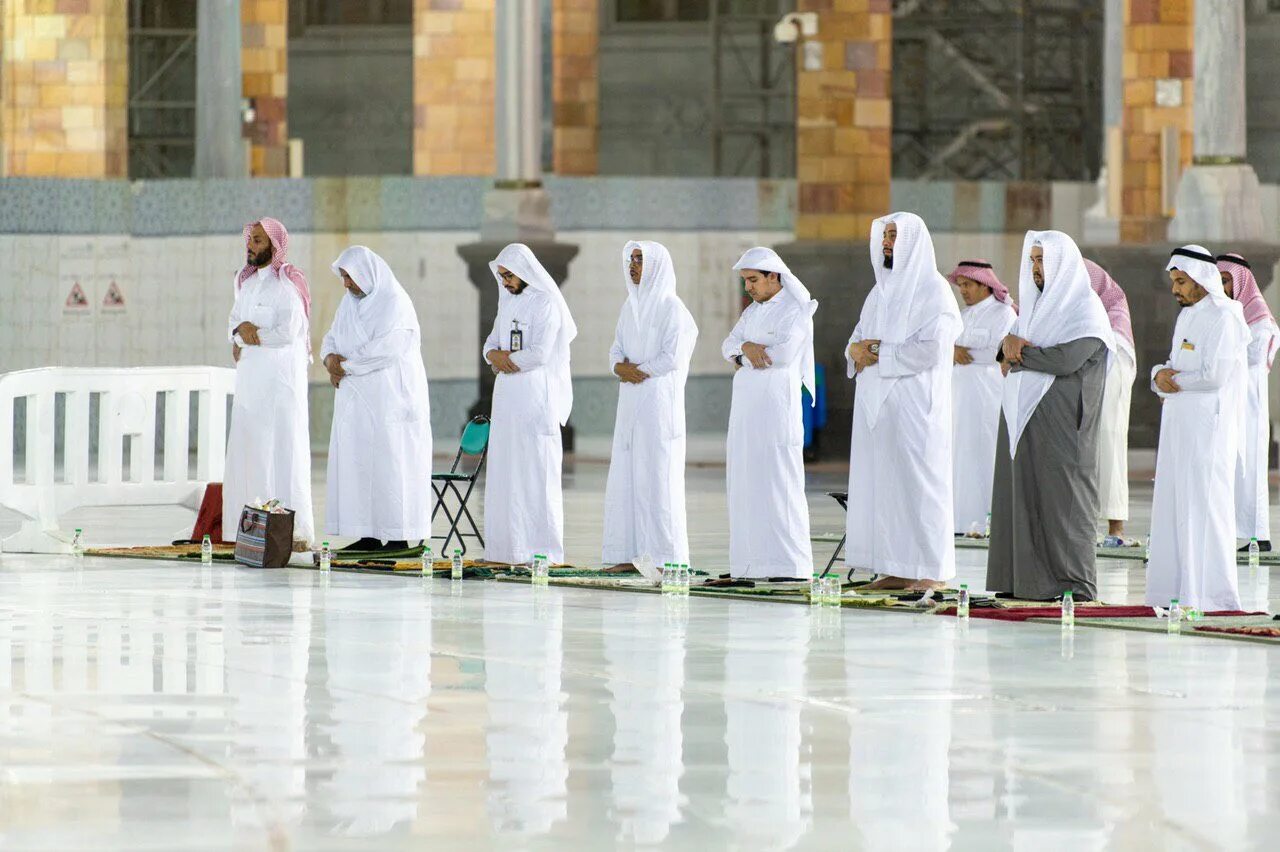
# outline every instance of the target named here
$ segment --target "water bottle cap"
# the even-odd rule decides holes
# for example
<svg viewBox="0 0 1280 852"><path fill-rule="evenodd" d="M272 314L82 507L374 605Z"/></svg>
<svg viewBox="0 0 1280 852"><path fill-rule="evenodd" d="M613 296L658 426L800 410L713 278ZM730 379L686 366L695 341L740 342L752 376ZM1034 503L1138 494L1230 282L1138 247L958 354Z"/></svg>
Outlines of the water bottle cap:
<svg viewBox="0 0 1280 852"><path fill-rule="evenodd" d="M75 528L75 532L77 533L81 533L82 532L82 528Z"/></svg>
<svg viewBox="0 0 1280 852"><path fill-rule="evenodd" d="M323 541L322 544L324 547L328 547L330 543L327 541Z"/></svg>
<svg viewBox="0 0 1280 852"><path fill-rule="evenodd" d="M459 554L461 553L461 549L459 548L455 548L453 552L455 553L453 554Z"/></svg>
<svg viewBox="0 0 1280 852"><path fill-rule="evenodd" d="M1063 597L1066 598L1073 598L1073 591L1069 589L1064 592Z"/></svg>
<svg viewBox="0 0 1280 852"><path fill-rule="evenodd" d="M969 588L967 584L961 584L960 587L961 590L968 590L968 588Z"/></svg>
<svg viewBox="0 0 1280 852"><path fill-rule="evenodd" d="M1179 600L1180 599L1174 598L1172 599L1171 600L1171 605L1175 605L1179 604Z"/></svg>

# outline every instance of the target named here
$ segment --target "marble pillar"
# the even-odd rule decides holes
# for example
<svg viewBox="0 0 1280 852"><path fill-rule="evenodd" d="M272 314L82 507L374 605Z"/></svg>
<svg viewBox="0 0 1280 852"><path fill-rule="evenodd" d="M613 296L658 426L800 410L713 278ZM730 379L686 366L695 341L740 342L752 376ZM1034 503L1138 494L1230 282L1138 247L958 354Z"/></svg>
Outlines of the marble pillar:
<svg viewBox="0 0 1280 852"><path fill-rule="evenodd" d="M241 17L240 0L200 0L197 9L196 143L194 173L196 178L232 178L245 176L248 167L243 132L241 56Z"/></svg>
<svg viewBox="0 0 1280 852"><path fill-rule="evenodd" d="M1225 242L1260 241L1264 239L1258 176L1246 160L1245 42L1245 0L1196 0L1194 17L1194 142L1192 166L1182 175L1176 198L1174 217L1169 226L1169 239L1179 242L1195 241L1212 245Z"/></svg>
<svg viewBox="0 0 1280 852"><path fill-rule="evenodd" d="M482 239L501 241L547 241L552 239L549 198L541 184L542 144L542 80L540 4L535 0L511 0L495 6L495 86L494 95L495 189L486 194Z"/></svg>

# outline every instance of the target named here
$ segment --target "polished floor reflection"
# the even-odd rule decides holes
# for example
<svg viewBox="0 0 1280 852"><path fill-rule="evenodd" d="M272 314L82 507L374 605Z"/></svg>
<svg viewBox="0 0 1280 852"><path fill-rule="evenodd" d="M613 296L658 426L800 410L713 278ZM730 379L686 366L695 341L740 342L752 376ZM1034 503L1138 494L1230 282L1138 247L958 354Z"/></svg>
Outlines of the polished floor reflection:
<svg viewBox="0 0 1280 852"><path fill-rule="evenodd" d="M1280 650L1248 643L1082 628L1065 636L1056 628L864 612L831 612L790 605L695 599L682 606L653 595L532 588L526 585L192 567L91 559L5 556L0 564L0 849L596 849L655 845L678 849L1271 849L1280 829Z"/></svg>

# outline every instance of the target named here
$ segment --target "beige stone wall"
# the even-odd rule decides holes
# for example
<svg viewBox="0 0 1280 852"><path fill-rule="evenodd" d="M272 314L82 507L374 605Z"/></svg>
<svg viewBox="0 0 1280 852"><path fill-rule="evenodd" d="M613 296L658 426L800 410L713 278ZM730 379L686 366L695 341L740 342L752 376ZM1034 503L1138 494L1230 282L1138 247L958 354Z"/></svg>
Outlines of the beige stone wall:
<svg viewBox="0 0 1280 852"><path fill-rule="evenodd" d="M803 240L841 240L866 238L873 220L888 211L890 197L892 113L890 95L890 74L892 54L892 10L890 0L797 0L797 10L819 13L818 41L822 47L822 70L798 70L796 147L798 195L796 237ZM797 64L802 65L802 48L797 48Z"/></svg>
<svg viewBox="0 0 1280 852"><path fill-rule="evenodd" d="M84 178L118 178L127 175L127 37L126 0L0 0L0 128L3 176L50 176Z"/></svg>
<svg viewBox="0 0 1280 852"><path fill-rule="evenodd" d="M242 38L241 58L243 94L251 103L255 119L247 128L250 145L250 175L258 177L282 177L288 174L287 96L288 84L287 51L288 23L288 0L241 0Z"/></svg>
<svg viewBox="0 0 1280 852"><path fill-rule="evenodd" d="M1183 168L1190 163L1193 151L1193 53L1192 0L1126 0L1124 27L1121 198L1120 238L1124 242L1148 243L1165 241L1168 221L1162 195L1162 165L1161 139L1166 127L1175 128L1180 142L1180 163ZM1158 106L1156 89L1162 83L1181 87L1181 106Z"/></svg>
<svg viewBox="0 0 1280 852"><path fill-rule="evenodd" d="M555 173L567 175L592 175L598 172L598 126L599 96L598 64L600 0L553 0L552 12L553 78L553 169Z"/></svg>
<svg viewBox="0 0 1280 852"><path fill-rule="evenodd" d="M418 175L491 175L494 170L494 0L415 0L413 22L414 173Z"/></svg>

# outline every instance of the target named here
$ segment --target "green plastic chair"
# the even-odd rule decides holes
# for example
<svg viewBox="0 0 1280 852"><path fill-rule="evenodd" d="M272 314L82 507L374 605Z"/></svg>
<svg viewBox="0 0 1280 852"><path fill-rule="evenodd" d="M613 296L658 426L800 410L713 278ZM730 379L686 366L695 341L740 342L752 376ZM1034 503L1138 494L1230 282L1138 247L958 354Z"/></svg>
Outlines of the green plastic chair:
<svg viewBox="0 0 1280 852"><path fill-rule="evenodd" d="M481 415L469 421L461 436L458 450L450 470L446 472L432 472L431 483L437 500L432 516L432 521L442 509L450 522L449 532L445 536L434 535L433 539L443 538L440 555L447 555L450 541L456 536L461 551L466 554L465 537L475 537L484 546L483 537L468 507L468 502L485 462L490 431L490 422L488 417ZM445 498L451 491L458 505L456 510L451 513ZM459 527L464 516L470 526L471 533L464 533ZM461 489L464 482L466 486L465 492Z"/></svg>

